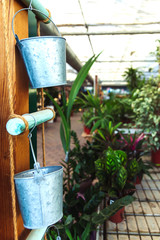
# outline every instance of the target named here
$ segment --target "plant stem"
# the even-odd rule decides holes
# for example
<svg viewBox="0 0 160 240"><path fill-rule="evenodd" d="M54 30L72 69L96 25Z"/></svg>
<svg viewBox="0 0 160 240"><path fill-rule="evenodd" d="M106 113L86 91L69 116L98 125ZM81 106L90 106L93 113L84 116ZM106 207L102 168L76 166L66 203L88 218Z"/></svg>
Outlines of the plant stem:
<svg viewBox="0 0 160 240"><path fill-rule="evenodd" d="M106 221L104 221L103 226L103 240L107 240L106 235ZM104 201L103 207L105 210L106 206L106 198L105 196Z"/></svg>

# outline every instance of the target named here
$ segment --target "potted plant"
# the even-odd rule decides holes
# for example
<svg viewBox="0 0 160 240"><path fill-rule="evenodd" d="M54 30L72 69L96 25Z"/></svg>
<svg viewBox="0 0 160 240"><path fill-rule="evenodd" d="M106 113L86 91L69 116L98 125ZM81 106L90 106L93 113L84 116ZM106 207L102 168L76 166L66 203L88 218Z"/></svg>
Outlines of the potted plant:
<svg viewBox="0 0 160 240"><path fill-rule="evenodd" d="M131 203L135 198L131 196L126 196L116 201L111 205L103 209L98 213L97 213L96 209L99 204L104 197L105 194L101 192L94 194L95 189L90 189L90 191L81 196L77 191L79 191L73 185L73 189L69 192L67 197L65 198L64 205L64 218L58 223L54 225L59 229L60 235L63 240L96 240L96 232L98 225L102 224L118 211L118 210ZM56 232L54 227L48 231L48 236L50 240L54 240L57 236L57 232Z"/></svg>
<svg viewBox="0 0 160 240"><path fill-rule="evenodd" d="M90 121L89 123L90 119L94 116L94 110L91 108L87 109L85 109L82 115L81 120L83 122L84 126L84 131L86 134L90 134L91 130L91 129L93 125Z"/></svg>
<svg viewBox="0 0 160 240"><path fill-rule="evenodd" d="M85 191L81 192L81 182L89 177L95 178L95 166L93 166L96 159L95 155L96 149L92 148L92 144L88 142L88 143L81 147L75 133L72 132L75 147L70 151L69 155L68 162L63 161L64 173L65 173L64 180L64 195L63 210L64 216L62 220L58 223L56 225L60 232L60 236L61 236L63 240L76 240L80 239L87 240L95 240L95 233L97 229L98 224L102 224L113 215L120 209L126 205L131 203L135 199L131 196L126 196L116 201L111 205L101 210L97 214L97 209L99 205L106 195L107 194L100 189L100 185L98 182L89 186ZM52 227L48 233L49 239L54 239L57 237L56 232Z"/></svg>
<svg viewBox="0 0 160 240"><path fill-rule="evenodd" d="M135 189L133 184L129 183L127 180L129 176L129 174L135 174L135 168L133 168L133 164L131 164L127 165L127 155L124 151L118 150L113 150L112 148L108 147L108 149L104 151L103 156L97 160L96 161L95 163L96 167L96 175L99 181L100 186L102 191L106 192L106 193L108 197L108 205L112 204L115 200L119 199L129 194L131 195L133 194ZM115 222L118 223L122 221L123 217L122 213L124 212L124 208L123 208L115 214L110 220Z"/></svg>
<svg viewBox="0 0 160 240"><path fill-rule="evenodd" d="M81 107L81 108L88 109L94 109L94 114L89 120L87 123L87 125L91 125L93 126L91 130L92 134L96 129L104 127L112 118L113 117L108 114L108 110L104 101L103 102L101 98L96 95L95 96L93 95L88 91L88 93L87 95L82 93L82 97L77 97L75 103L77 105Z"/></svg>
<svg viewBox="0 0 160 240"><path fill-rule="evenodd" d="M143 133L145 133L148 146L152 153L152 157L153 161L156 165L160 165L160 156L159 158L160 150L160 76L156 77L158 78L152 78L146 83L147 84L140 89L142 90L136 90L134 94L134 100L132 103L132 107L136 117L135 120L136 126L140 128L141 129ZM155 158L154 157L158 156L158 158L153 159Z"/></svg>
<svg viewBox="0 0 160 240"><path fill-rule="evenodd" d="M127 86L131 93L135 90L140 88L144 85L145 81L144 75L142 71L141 71L137 68L133 68L132 66L128 68L127 68L123 75L122 75L127 82Z"/></svg>
<svg viewBox="0 0 160 240"><path fill-rule="evenodd" d="M105 99L103 100L104 104L104 107L107 109L105 110L112 118L112 120L115 124L119 122L125 123L129 123L133 121L133 111L131 105L131 98L129 94L129 96L125 95L122 97L117 96L114 94L112 94L110 98L111 99Z"/></svg>
<svg viewBox="0 0 160 240"><path fill-rule="evenodd" d="M119 139L120 139L119 129L118 129L121 125L122 123L120 122L116 124L115 124L111 121L110 121L105 124L104 128L97 129L96 133L94 135L93 140L97 146L97 149L101 150L102 154L104 150L105 150L109 147L116 150L116 149L120 149L119 145L120 145Z"/></svg>
<svg viewBox="0 0 160 240"><path fill-rule="evenodd" d="M86 191L92 184L95 178L95 162L98 158L100 156L101 152L96 149L93 143L88 142L90 141L86 141L86 143L81 146L78 138L76 132L72 131L71 133L72 141L72 148L69 153L68 158L68 162L63 161L61 164L62 164L65 170L64 182L66 187L69 189L75 182L79 184L80 186L80 192L82 193Z"/></svg>
<svg viewBox="0 0 160 240"><path fill-rule="evenodd" d="M137 162L138 166L138 170L137 175L131 180L135 182L135 184L140 184L144 174L145 174L151 177L149 170L153 168L152 164L143 160L143 156L147 154L145 152L144 150L146 146L145 143L145 137L144 133L138 134L140 133L129 134L131 133L125 134L120 132L121 138L119 141L120 141L121 145L121 150L125 151L126 152L128 161L131 162L134 158Z"/></svg>

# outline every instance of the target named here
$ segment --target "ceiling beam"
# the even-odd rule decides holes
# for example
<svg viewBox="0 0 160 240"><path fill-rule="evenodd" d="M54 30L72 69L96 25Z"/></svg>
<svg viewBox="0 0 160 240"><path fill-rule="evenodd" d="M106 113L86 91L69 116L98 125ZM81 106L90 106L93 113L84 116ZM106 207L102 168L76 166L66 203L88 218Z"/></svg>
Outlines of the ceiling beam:
<svg viewBox="0 0 160 240"><path fill-rule="evenodd" d="M117 63L118 62L123 63L123 62L125 63L128 62L126 63L130 62L134 62L132 63L137 62L139 63L140 62L144 63L142 62L150 62L148 63L152 62L156 62L158 60L154 59L156 60L106 60L102 61L104 60L100 61L98 60L95 62L100 63L115 63L113 62ZM83 64L83 61L82 62Z"/></svg>
<svg viewBox="0 0 160 240"><path fill-rule="evenodd" d="M144 22L140 23L140 22L138 23L94 23L96 24L88 23L87 25L88 27L92 27L107 26L135 26L139 25L137 26L142 25L151 25L160 24L160 22ZM69 23L71 24L57 24L58 27L86 27L86 23L84 24L75 24Z"/></svg>
<svg viewBox="0 0 160 240"><path fill-rule="evenodd" d="M155 31L155 30L153 31L122 31L106 32L108 31L100 32L78 32L80 33L76 32L61 32L63 36L69 36L71 35L74 36L72 35L76 36L80 36L87 35L85 36L92 35L130 35L145 34L160 34L160 30Z"/></svg>

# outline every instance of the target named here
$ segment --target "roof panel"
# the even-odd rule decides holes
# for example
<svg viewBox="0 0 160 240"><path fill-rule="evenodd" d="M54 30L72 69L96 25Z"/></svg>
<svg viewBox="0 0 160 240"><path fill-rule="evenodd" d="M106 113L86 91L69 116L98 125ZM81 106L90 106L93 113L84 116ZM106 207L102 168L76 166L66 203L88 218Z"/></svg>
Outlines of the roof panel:
<svg viewBox="0 0 160 240"><path fill-rule="evenodd" d="M159 0L114 0L110 1L102 0L60 0L56 1L50 0L40 0L45 7L51 10L53 20L57 25L60 32L65 34L64 37L66 38L67 42L83 64L94 54L97 54L102 51L102 53L94 64L90 72L93 76L98 75L101 81L116 82L124 82L122 75L126 68L130 67L131 65L136 68L138 67L145 71L146 76L149 76L148 69L153 69L154 73L158 71L158 64L154 62L155 58L151 53L155 51L157 44L156 40L160 38L160 31L159 26L160 20L159 7L160 3ZM67 79L74 80L76 72L67 67ZM152 34L143 34L144 31L154 33ZM132 33L136 31L137 35Z"/></svg>

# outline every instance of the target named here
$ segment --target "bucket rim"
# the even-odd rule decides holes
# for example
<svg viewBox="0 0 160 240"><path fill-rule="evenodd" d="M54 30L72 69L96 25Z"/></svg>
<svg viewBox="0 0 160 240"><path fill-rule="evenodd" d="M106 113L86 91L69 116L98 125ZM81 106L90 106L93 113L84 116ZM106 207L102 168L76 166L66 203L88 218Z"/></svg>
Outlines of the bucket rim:
<svg viewBox="0 0 160 240"><path fill-rule="evenodd" d="M53 87L53 85L49 84L44 86L43 85L39 86L38 87L34 85L33 87L32 85L30 86L33 90L34 89L36 88L36 89L40 88ZM63 82L61 83L54 84L54 88L56 86L60 86L68 84L65 82Z"/></svg>
<svg viewBox="0 0 160 240"><path fill-rule="evenodd" d="M30 170L23 171L18 173L14 175L14 180L20 179L24 179L22 180L27 179L32 179L34 178L34 174L33 176L24 176L24 177L20 175L31 172L36 171L36 169L28 169ZM55 173L62 171L63 171L63 166L59 165L55 166L51 166L41 167L39 169L41 170L49 168L53 168L57 167L60 168L56 170L48 173L45 175L44 176L48 175L46 176L53 174L53 172L57 172Z"/></svg>
<svg viewBox="0 0 160 240"><path fill-rule="evenodd" d="M63 37L59 36L36 36L34 37L30 37L19 40L20 42L24 40L34 40L35 39L36 40L40 38L54 38L61 39L66 41L67 40Z"/></svg>
<svg viewBox="0 0 160 240"><path fill-rule="evenodd" d="M33 225L35 226L31 225L23 224L25 228L30 229L37 229L46 227L47 228L49 226L51 226L56 223L60 220L61 220L63 216L63 211L58 217L54 219L55 220L46 224L48 225L43 224L45 225Z"/></svg>

